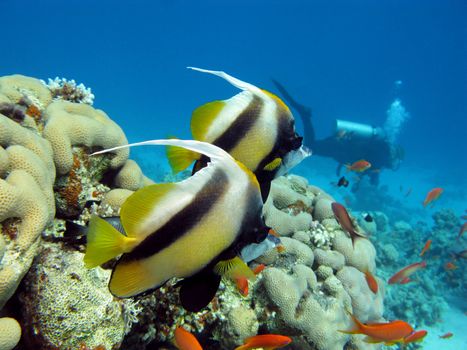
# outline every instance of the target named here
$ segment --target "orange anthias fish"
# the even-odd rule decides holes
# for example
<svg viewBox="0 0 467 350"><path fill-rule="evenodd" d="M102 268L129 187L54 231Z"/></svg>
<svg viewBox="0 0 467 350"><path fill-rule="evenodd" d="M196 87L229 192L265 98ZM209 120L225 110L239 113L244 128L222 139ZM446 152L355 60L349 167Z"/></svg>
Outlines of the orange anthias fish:
<svg viewBox="0 0 467 350"><path fill-rule="evenodd" d="M271 350L281 348L291 343L292 339L286 336L271 334L265 335L259 335L248 338L244 340L244 344L236 348L235 350L247 350L251 349L262 348L266 350Z"/></svg>
<svg viewBox="0 0 467 350"><path fill-rule="evenodd" d="M248 296L249 288L248 280L247 278L243 276L240 276L235 278L235 281L237 288L241 295L245 297Z"/></svg>
<svg viewBox="0 0 467 350"><path fill-rule="evenodd" d="M406 344L410 343L421 342L428 332L425 330L419 330L421 331L416 331L404 338L403 343Z"/></svg>
<svg viewBox="0 0 467 350"><path fill-rule="evenodd" d="M349 234L352 241L352 245L354 246L355 240L358 238L365 238L367 237L361 234L356 231L351 219L345 207L339 203L333 202L331 206L336 219L343 229Z"/></svg>
<svg viewBox="0 0 467 350"><path fill-rule="evenodd" d="M430 203L431 203L439 198L440 195L442 194L443 190L442 188L433 188L433 189L429 191L423 203L424 208L425 207Z"/></svg>
<svg viewBox="0 0 467 350"><path fill-rule="evenodd" d="M465 222L460 229L457 239L460 239L464 232L467 231L467 222Z"/></svg>
<svg viewBox="0 0 467 350"><path fill-rule="evenodd" d="M378 284L374 276L367 270L366 270L364 274L365 274L365 278L367 282L369 289L375 294L377 294L378 290Z"/></svg>
<svg viewBox="0 0 467 350"><path fill-rule="evenodd" d="M455 263L449 262L445 264L445 269L448 270L456 270L458 268L457 265L453 264Z"/></svg>
<svg viewBox="0 0 467 350"><path fill-rule="evenodd" d="M442 335L439 336L439 338L446 339L451 338L453 335L453 333L449 332L447 333L446 333Z"/></svg>
<svg viewBox="0 0 467 350"><path fill-rule="evenodd" d="M242 275L234 277L235 283L238 290L244 297L248 296L249 289L249 285L248 278L245 276ZM256 268L252 270L255 276L256 275L257 275L263 271L266 266L263 264L259 264Z"/></svg>
<svg viewBox="0 0 467 350"><path fill-rule="evenodd" d="M187 331L185 329L181 327L177 327L175 331L175 344L179 350L203 350L200 344L194 335Z"/></svg>
<svg viewBox="0 0 467 350"><path fill-rule="evenodd" d="M427 240L427 241L424 246L424 247L421 252L420 255L421 256L423 256L426 251L430 248L432 241L433 240Z"/></svg>
<svg viewBox="0 0 467 350"><path fill-rule="evenodd" d="M254 268L253 271L254 274L257 275L263 271L265 269L266 265L264 264L260 264Z"/></svg>
<svg viewBox="0 0 467 350"><path fill-rule="evenodd" d="M370 168L371 167L371 163L367 161L362 159L363 160L359 160L350 165L346 163L346 167L348 171L361 172L362 172Z"/></svg>
<svg viewBox="0 0 467 350"><path fill-rule="evenodd" d="M413 281L414 280L412 280L408 277L406 277L400 281L399 284L404 285L402 284L407 284Z"/></svg>
<svg viewBox="0 0 467 350"><path fill-rule="evenodd" d="M364 340L369 343L378 343L383 342L389 344L393 344L397 342L403 342L404 338L412 334L414 330L408 323L400 320L396 320L391 322L386 323L364 324L357 319L353 314L349 313L355 323L355 327L353 329L344 331L340 330L340 332L351 334L364 334L368 337Z"/></svg>
<svg viewBox="0 0 467 350"><path fill-rule="evenodd" d="M426 268L426 263L424 260L423 262L415 263L408 266L402 269L395 274L389 279L388 283L391 284L399 283L404 280L417 271L422 268Z"/></svg>

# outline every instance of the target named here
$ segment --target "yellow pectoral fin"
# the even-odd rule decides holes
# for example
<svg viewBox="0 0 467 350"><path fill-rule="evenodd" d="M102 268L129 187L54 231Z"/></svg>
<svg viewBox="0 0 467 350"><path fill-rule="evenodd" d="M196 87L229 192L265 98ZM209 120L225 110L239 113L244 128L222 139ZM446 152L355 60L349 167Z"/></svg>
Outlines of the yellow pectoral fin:
<svg viewBox="0 0 467 350"><path fill-rule="evenodd" d="M109 223L103 219L95 215L93 215L90 221L87 237L87 245L84 260L86 267L91 268L98 266L112 259L125 252L129 252L136 243L136 239L127 237L122 234L114 227Z"/></svg>
<svg viewBox="0 0 467 350"><path fill-rule="evenodd" d="M256 277L254 273L243 260L237 256L229 260L221 261L216 264L214 268L214 272L219 275L230 279L234 281L239 277L244 277L250 280L254 280Z"/></svg>
<svg viewBox="0 0 467 350"><path fill-rule="evenodd" d="M200 154L184 148L175 146L166 146L166 154L168 158L169 163L174 173L178 173L184 170L195 160L199 159L201 155Z"/></svg>
<svg viewBox="0 0 467 350"><path fill-rule="evenodd" d="M133 296L141 293L151 288L152 286L148 284L148 278L151 277L144 263L140 261L131 261L129 262L124 262L118 263L113 272L109 284L109 290L113 295L124 298Z"/></svg>
<svg viewBox="0 0 467 350"><path fill-rule="evenodd" d="M207 103L201 106L194 110L192 114L191 125L191 130L194 140L204 141L209 128L224 107L226 102L222 101L212 101L214 102Z"/></svg>
<svg viewBox="0 0 467 350"><path fill-rule="evenodd" d="M273 171L277 169L282 163L282 159L280 158L276 158L269 163L265 165L263 169L267 171Z"/></svg>

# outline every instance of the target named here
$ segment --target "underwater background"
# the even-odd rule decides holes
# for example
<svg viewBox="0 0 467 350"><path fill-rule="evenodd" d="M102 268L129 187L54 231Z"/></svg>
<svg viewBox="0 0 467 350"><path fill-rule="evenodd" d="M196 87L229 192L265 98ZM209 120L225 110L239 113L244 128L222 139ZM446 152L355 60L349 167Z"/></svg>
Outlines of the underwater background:
<svg viewBox="0 0 467 350"><path fill-rule="evenodd" d="M337 186L336 161L313 154L290 172L302 176L348 206L358 217L370 212L373 217L385 216L384 228L373 229L371 240L376 249L376 265L384 277L389 277L401 268L420 259L419 254L427 239L432 239L432 248L426 254L427 268L420 272L419 280L405 286L388 286L385 298L385 316L391 319L402 318L430 332L419 347L425 349L467 349L467 298L465 258L453 258L452 254L466 250L466 236L456 239L467 212L467 4L464 0L362 1L242 1L106 1L24 1L0 0L3 33L0 54L0 75L21 74L45 80L57 77L73 79L91 89L95 97L93 106L103 110L122 128L129 142L133 142L174 136L191 139L189 124L192 111L205 102L232 97L239 90L220 79L186 69L191 66L224 71L238 78L280 95L272 79L279 81L296 100L312 109L312 122L318 139L335 134L335 119L342 119L387 128L404 150L404 158L398 170L383 170L378 188L364 182L357 191ZM132 149L131 158L137 160L145 175L157 181L164 179L169 169L162 150ZM444 192L433 205L425 207L421 204L429 190L442 187ZM299 133L303 134L302 123L293 108ZM438 338L449 331L455 335L448 339ZM390 108L398 99L402 108ZM445 268L447 262L455 264L455 269Z"/></svg>

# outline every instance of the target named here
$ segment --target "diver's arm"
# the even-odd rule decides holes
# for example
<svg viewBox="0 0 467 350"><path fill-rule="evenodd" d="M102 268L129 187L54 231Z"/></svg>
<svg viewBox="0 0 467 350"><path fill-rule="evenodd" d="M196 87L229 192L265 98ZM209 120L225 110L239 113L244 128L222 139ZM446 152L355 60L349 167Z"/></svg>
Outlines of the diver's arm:
<svg viewBox="0 0 467 350"><path fill-rule="evenodd" d="M272 79L273 83L274 83L289 105L297 111L302 121L304 130L304 140L307 147L312 147L315 142L315 134L313 126L311 121L312 113L311 108L308 107L297 102L287 91L284 86L277 81Z"/></svg>

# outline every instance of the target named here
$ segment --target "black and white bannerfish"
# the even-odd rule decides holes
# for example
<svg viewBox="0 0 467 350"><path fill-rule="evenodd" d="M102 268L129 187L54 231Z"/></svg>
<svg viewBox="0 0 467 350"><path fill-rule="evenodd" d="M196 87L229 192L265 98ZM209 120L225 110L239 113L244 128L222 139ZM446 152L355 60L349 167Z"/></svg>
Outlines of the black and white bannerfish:
<svg viewBox="0 0 467 350"><path fill-rule="evenodd" d="M193 112L190 126L192 135L195 140L208 142L225 150L249 169L254 172L260 184L263 200L266 200L270 187L270 182L276 177L283 175L312 153L302 143L303 138L296 133L294 117L284 102L274 94L231 76L222 71L216 71L187 67L194 70L215 75L222 78L243 91L229 99L210 102L199 107ZM197 171L205 165L207 161L206 157L189 151L173 147L168 147L168 158L174 172L178 172L187 168L193 161L197 160L193 172Z"/></svg>
<svg viewBox="0 0 467 350"><path fill-rule="evenodd" d="M124 253L114 266L109 285L111 293L119 297L131 297L159 287L173 277L184 278L180 283L180 297L183 307L190 311L197 311L209 304L217 291L222 275L253 278L254 274L239 257L241 250L247 245L265 240L270 229L264 223L262 217L263 204L257 180L251 171L219 147L201 141L172 139L147 141L113 148L94 153L100 154L126 147L146 145L169 145L182 147L209 157L210 162L193 176L180 182L150 185L136 191L122 205L120 213L121 224L126 235L98 216L93 216L90 222L84 261L88 268L96 267Z"/></svg>

